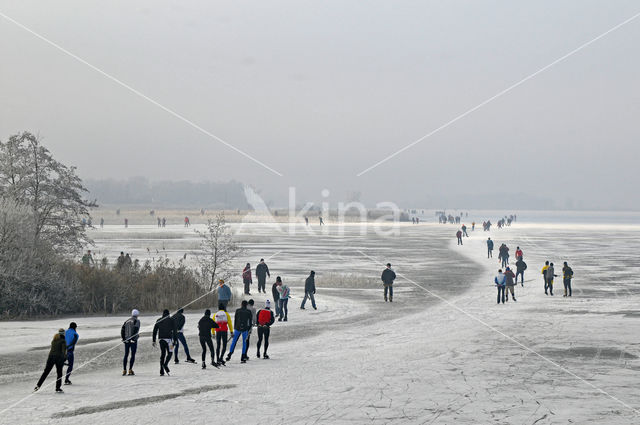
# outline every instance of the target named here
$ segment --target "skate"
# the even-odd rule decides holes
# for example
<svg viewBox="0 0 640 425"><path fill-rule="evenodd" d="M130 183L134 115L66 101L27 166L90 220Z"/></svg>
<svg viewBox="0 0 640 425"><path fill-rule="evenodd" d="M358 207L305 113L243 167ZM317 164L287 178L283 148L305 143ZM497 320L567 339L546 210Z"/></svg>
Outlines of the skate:
<svg viewBox="0 0 640 425"><path fill-rule="evenodd" d="M215 368L219 368L219 364L213 361L212 360L211 365L214 366Z"/></svg>
<svg viewBox="0 0 640 425"><path fill-rule="evenodd" d="M263 359L269 359L270 358L266 353L263 355Z"/></svg>
<svg viewBox="0 0 640 425"><path fill-rule="evenodd" d="M282 320L286 322L287 320L288 322L288 318L286 317Z"/></svg>
<svg viewBox="0 0 640 425"><path fill-rule="evenodd" d="M133 370L131 368L128 373L129 376L134 376L135 374Z"/></svg>
<svg viewBox="0 0 640 425"><path fill-rule="evenodd" d="M300 307L301 310L305 310L305 307Z"/></svg>
<svg viewBox="0 0 640 425"><path fill-rule="evenodd" d="M36 392L41 388L38 386L36 386L33 391Z"/></svg>
<svg viewBox="0 0 640 425"><path fill-rule="evenodd" d="M226 361L230 361L231 357L231 354L228 354L226 357Z"/></svg>
<svg viewBox="0 0 640 425"><path fill-rule="evenodd" d="M170 371L170 370L166 364L164 367L164 371L165 370L167 375L169 376L171 375L169 375Z"/></svg>
<svg viewBox="0 0 640 425"><path fill-rule="evenodd" d="M206 364L203 360L202 365L202 369L206 369Z"/></svg>
<svg viewBox="0 0 640 425"><path fill-rule="evenodd" d="M193 358L189 358L185 361L188 363L192 363L195 364L196 362Z"/></svg>
<svg viewBox="0 0 640 425"><path fill-rule="evenodd" d="M247 361L246 359L241 359L241 363L245 364Z"/></svg>
<svg viewBox="0 0 640 425"><path fill-rule="evenodd" d="M257 352L257 358L260 358L260 352Z"/></svg>
<svg viewBox="0 0 640 425"><path fill-rule="evenodd" d="M174 364L179 364L179 360L177 359L175 359L174 362Z"/></svg>
<svg viewBox="0 0 640 425"><path fill-rule="evenodd" d="M65 380L64 383L64 385L70 385L73 383L69 380Z"/></svg>
<svg viewBox="0 0 640 425"><path fill-rule="evenodd" d="M64 391L60 388L56 388L55 392L58 393L64 393Z"/></svg>
<svg viewBox="0 0 640 425"><path fill-rule="evenodd" d="M123 369L122 376L126 376L127 372L128 371L124 370Z"/></svg>
<svg viewBox="0 0 640 425"><path fill-rule="evenodd" d="M218 364L226 367L226 362L224 360L220 360L218 363Z"/></svg>

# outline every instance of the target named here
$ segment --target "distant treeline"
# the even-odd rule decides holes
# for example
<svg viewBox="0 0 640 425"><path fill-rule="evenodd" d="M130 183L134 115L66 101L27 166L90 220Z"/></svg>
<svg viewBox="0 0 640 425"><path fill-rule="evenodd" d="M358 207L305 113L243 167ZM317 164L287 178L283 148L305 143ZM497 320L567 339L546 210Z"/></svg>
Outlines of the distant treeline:
<svg viewBox="0 0 640 425"><path fill-rule="evenodd" d="M225 182L159 181L153 182L143 177L135 177L124 180L115 180L111 179L103 180L87 179L85 183L92 199L97 199L99 204L118 205L156 205L164 207L188 207L226 209L247 209L248 205L245 197L243 184L235 181Z"/></svg>

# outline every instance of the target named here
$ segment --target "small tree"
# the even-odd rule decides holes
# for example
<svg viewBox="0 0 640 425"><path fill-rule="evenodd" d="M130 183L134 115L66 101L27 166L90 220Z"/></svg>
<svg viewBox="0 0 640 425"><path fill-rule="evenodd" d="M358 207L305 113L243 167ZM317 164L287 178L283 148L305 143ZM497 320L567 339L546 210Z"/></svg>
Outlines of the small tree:
<svg viewBox="0 0 640 425"><path fill-rule="evenodd" d="M80 248L88 241L81 218L89 218L89 208L96 206L95 202L86 201L82 196L87 192L76 172L75 167L69 167L55 160L48 149L43 146L38 137L28 132L9 136L8 142L0 143L0 197L14 202L19 206L26 207L29 211L30 222L24 224L33 229L34 244L38 245L41 240L60 251L71 252Z"/></svg>
<svg viewBox="0 0 640 425"><path fill-rule="evenodd" d="M207 228L205 232L195 231L202 237L201 246L202 253L198 258L200 269L205 285L212 291L216 283L216 279L228 279L232 274L230 266L232 261L242 253L242 248L237 245L233 240L233 235L229 229L225 219L224 213L221 212L216 215L215 220L209 219L207 223Z"/></svg>

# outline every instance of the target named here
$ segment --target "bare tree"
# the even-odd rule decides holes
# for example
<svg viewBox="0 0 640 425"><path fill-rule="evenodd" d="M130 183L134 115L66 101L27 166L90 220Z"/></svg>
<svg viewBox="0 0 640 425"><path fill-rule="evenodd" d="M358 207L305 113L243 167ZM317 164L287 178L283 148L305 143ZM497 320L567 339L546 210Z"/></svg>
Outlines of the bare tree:
<svg viewBox="0 0 640 425"><path fill-rule="evenodd" d="M28 132L9 136L8 142L0 143L0 197L14 202L29 209L30 226L33 230L34 242L45 241L57 249L70 252L76 250L89 241L81 219L89 217L89 208L95 207L97 203L86 200L83 196L87 191L81 180L76 174L76 169L65 165L55 160L48 149L43 146L38 137Z"/></svg>
<svg viewBox="0 0 640 425"><path fill-rule="evenodd" d="M232 275L231 262L241 254L243 250L233 241L233 236L225 219L224 212L219 212L214 219L209 219L207 223L207 228L205 232L195 231L202 237L201 246L202 253L198 258L201 274L210 292L215 287L216 279L227 279Z"/></svg>

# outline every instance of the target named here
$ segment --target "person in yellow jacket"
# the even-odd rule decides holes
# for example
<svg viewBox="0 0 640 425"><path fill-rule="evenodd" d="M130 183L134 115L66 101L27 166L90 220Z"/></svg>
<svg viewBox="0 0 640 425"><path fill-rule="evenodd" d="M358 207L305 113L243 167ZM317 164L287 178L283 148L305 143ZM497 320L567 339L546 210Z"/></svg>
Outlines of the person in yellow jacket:
<svg viewBox="0 0 640 425"><path fill-rule="evenodd" d="M549 261L546 261L544 266L541 271L542 276L543 274L543 278L544 284L545 294L548 295L548 285L547 276L547 271L549 267Z"/></svg>
<svg viewBox="0 0 640 425"><path fill-rule="evenodd" d="M224 356L226 352L228 337L228 332L233 332L233 327L231 318L227 311L224 304L220 303L219 306L219 311L215 314L214 319L218 326L219 327L211 330L213 334L215 331L216 343L216 349L217 365L225 365ZM221 344L222 346L222 353L221 350Z"/></svg>

